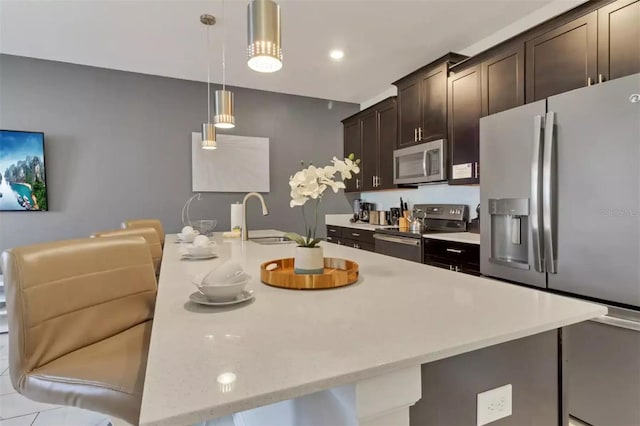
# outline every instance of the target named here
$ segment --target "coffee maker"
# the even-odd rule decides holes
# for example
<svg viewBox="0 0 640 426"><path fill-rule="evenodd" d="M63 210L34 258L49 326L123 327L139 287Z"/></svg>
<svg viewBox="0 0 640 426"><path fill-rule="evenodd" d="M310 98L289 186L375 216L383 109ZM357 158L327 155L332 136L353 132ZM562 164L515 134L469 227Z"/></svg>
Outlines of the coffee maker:
<svg viewBox="0 0 640 426"><path fill-rule="evenodd" d="M374 203L362 202L361 200L360 205L359 220L363 222L369 222L370 216L370 212L374 210L375 210L375 205Z"/></svg>

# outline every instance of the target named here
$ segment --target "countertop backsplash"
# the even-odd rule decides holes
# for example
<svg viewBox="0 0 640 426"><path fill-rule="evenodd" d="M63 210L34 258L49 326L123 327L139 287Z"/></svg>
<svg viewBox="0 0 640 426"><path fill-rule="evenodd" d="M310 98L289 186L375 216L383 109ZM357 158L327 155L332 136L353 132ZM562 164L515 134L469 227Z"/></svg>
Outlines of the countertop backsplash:
<svg viewBox="0 0 640 426"><path fill-rule="evenodd" d="M399 206L399 200L401 196L407 203L411 209L414 204L430 204L434 203L451 204L464 204L469 206L470 214L470 219L475 218L476 216L475 210L480 201L480 186L451 186L445 183L441 184L433 184L420 186L416 189L402 189L385 191L369 192L362 192L360 198L365 201L375 203L377 210L387 210L393 207Z"/></svg>

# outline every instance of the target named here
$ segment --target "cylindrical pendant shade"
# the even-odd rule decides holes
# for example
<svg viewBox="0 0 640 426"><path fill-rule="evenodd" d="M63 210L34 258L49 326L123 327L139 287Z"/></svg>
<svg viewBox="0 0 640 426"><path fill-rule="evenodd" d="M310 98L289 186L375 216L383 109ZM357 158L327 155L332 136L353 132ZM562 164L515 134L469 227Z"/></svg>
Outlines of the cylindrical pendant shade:
<svg viewBox="0 0 640 426"><path fill-rule="evenodd" d="M248 64L251 69L260 72L275 72L282 68L281 30L280 13L280 6L272 0L253 0L248 6L248 46L247 50L248 54Z"/></svg>
<svg viewBox="0 0 640 426"><path fill-rule="evenodd" d="M216 134L215 128L213 124L209 123L203 123L202 126L202 146L201 144L202 149L212 150L217 149Z"/></svg>
<svg viewBox="0 0 640 426"><path fill-rule="evenodd" d="M220 128L231 128L235 127L234 106L234 96L233 92L226 90L217 90L215 93L215 114L213 118L215 127Z"/></svg>

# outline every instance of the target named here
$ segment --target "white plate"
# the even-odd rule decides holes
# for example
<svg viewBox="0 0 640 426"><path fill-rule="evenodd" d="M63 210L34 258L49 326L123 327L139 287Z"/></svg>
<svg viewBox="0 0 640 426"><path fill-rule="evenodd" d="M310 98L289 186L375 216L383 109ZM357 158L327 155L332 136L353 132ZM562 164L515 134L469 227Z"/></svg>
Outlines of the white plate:
<svg viewBox="0 0 640 426"><path fill-rule="evenodd" d="M211 301L198 291L190 294L189 299L193 302L199 304L211 306L224 306L236 304L248 301L254 298L254 291L250 289L245 289L242 293L233 300L223 301L215 302L217 301Z"/></svg>
<svg viewBox="0 0 640 426"><path fill-rule="evenodd" d="M200 255L191 255L187 253L181 253L181 259L194 260L201 260L212 259L218 257L217 253L212 253Z"/></svg>

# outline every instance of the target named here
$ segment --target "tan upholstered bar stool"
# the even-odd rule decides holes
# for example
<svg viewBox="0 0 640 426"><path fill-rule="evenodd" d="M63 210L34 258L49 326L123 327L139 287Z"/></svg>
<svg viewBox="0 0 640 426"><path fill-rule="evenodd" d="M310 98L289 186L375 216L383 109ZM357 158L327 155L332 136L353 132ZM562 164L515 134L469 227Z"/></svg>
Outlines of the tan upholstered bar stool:
<svg viewBox="0 0 640 426"><path fill-rule="evenodd" d="M103 231L92 234L91 237L108 237L110 238L115 237L119 238L138 237L143 237L148 244L152 259L156 275L159 274L163 250L157 232L154 228L148 227L146 228L118 229L115 230Z"/></svg>
<svg viewBox="0 0 640 426"><path fill-rule="evenodd" d="M156 280L148 246L143 238L110 238L88 239L62 241L17 248L5 251L2 256L7 302L9 333L9 370L12 384L19 393L35 401L79 407L116 417L134 425L138 423L156 293Z"/></svg>
<svg viewBox="0 0 640 426"><path fill-rule="evenodd" d="M137 220L129 220L122 223L121 226L124 229L146 228L149 227L154 228L158 234L162 248L164 246L165 238L165 234L162 223L156 219L139 219Z"/></svg>

